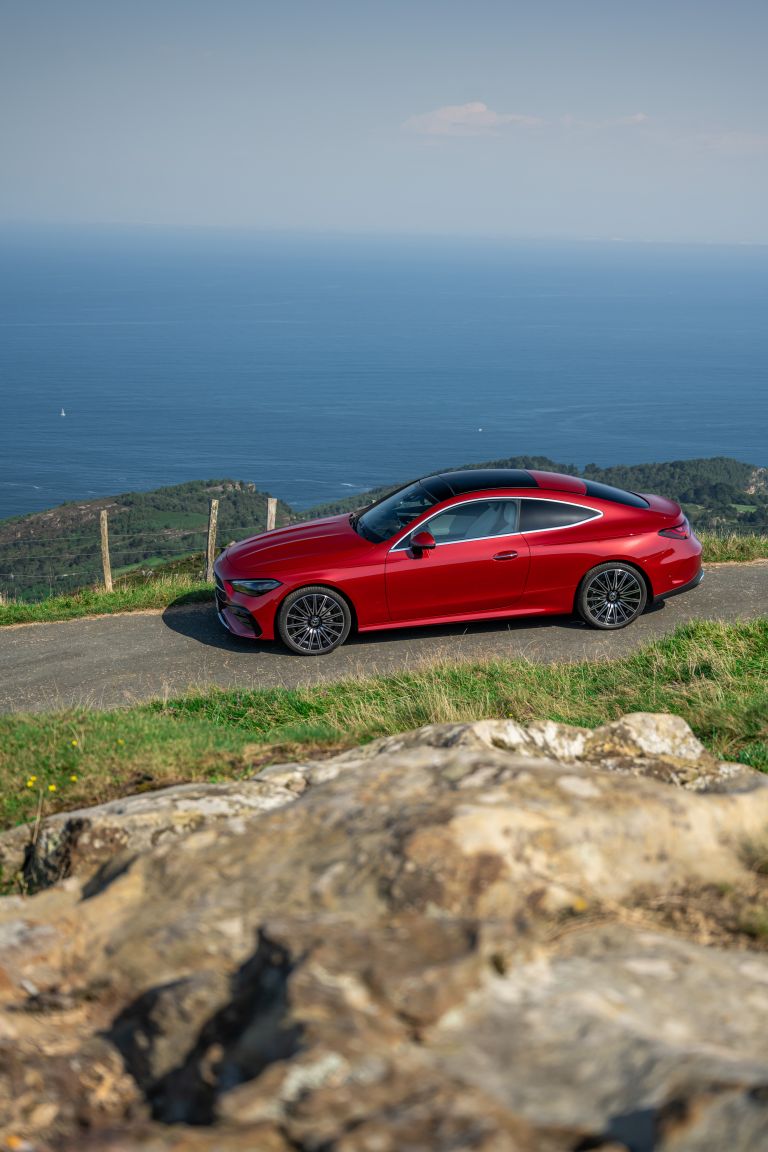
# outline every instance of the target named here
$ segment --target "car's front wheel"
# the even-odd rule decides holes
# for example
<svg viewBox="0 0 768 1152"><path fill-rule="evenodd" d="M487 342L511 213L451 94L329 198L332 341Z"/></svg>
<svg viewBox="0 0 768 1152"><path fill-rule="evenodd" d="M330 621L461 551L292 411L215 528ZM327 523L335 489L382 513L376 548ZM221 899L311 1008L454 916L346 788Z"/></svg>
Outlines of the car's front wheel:
<svg viewBox="0 0 768 1152"><path fill-rule="evenodd" d="M641 614L647 602L647 592L644 579L637 570L630 566L614 562L609 562L597 566L588 572L581 584L577 597L576 605L578 613L586 623L595 628L616 630L627 626Z"/></svg>
<svg viewBox="0 0 768 1152"><path fill-rule="evenodd" d="M278 613L277 626L280 637L285 645L294 653L302 655L325 655L344 643L350 633L352 621L349 605L339 593L322 586L308 586L297 590L286 597Z"/></svg>

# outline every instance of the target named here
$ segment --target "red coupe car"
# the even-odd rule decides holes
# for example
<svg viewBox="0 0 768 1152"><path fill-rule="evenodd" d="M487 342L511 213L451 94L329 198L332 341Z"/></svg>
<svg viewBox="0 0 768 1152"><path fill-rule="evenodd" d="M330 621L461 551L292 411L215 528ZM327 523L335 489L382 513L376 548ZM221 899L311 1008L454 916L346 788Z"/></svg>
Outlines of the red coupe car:
<svg viewBox="0 0 768 1152"><path fill-rule="evenodd" d="M298 524L247 539L225 549L215 563L217 609L222 624L238 637L270 639L278 637L298 655L327 654L345 641L353 628L360 632L461 621L576 612L590 627L618 630L635 620L649 603L695 587L702 580L701 548L678 504L658 496L637 494L568 475L517 469L467 469L436 474L407 485L361 511Z"/></svg>

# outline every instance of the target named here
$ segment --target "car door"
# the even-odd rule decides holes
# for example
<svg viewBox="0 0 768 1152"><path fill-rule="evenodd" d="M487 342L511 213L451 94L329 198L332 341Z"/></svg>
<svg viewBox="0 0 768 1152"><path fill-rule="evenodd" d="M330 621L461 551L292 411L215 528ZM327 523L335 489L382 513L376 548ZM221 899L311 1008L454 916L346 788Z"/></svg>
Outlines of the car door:
<svg viewBox="0 0 768 1152"><path fill-rule="evenodd" d="M386 559L386 594L391 620L404 622L497 612L513 606L523 594L529 562L529 547L518 531L519 503L514 497L466 500L455 503L418 524L411 532L394 544ZM410 547L410 536L421 529L430 532L435 538L435 548L421 551Z"/></svg>

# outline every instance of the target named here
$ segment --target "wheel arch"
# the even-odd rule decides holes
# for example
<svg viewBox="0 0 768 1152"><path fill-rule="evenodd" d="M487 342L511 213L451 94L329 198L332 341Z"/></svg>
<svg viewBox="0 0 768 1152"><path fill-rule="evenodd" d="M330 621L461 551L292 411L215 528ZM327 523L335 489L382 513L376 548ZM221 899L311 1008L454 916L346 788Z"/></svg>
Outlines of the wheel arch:
<svg viewBox="0 0 768 1152"><path fill-rule="evenodd" d="M592 564L583 573L575 589L573 600L573 611L577 613L579 595L586 578L592 570L605 564L619 564L631 568L639 574L643 579L647 593L646 608L653 602L655 595L649 575L637 562L618 557L611 557Z"/></svg>
<svg viewBox="0 0 768 1152"><path fill-rule="evenodd" d="M343 589L329 581L317 580L300 584L293 588L288 589L275 604L273 625L275 636L278 635L277 625L280 612L285 601L289 596L303 588L316 587L326 588L340 596L346 603L351 613L351 631L357 632L359 627L357 613L354 603L348 593Z"/></svg>

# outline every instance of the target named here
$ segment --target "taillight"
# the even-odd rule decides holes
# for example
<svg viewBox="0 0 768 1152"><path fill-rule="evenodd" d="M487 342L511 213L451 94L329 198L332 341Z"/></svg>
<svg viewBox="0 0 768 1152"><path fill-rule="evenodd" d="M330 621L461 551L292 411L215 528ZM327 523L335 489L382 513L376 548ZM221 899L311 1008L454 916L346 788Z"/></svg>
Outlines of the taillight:
<svg viewBox="0 0 768 1152"><path fill-rule="evenodd" d="M686 517L681 522L672 527L660 530L658 535L679 540L684 540L690 538L690 526Z"/></svg>

